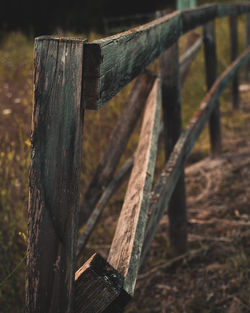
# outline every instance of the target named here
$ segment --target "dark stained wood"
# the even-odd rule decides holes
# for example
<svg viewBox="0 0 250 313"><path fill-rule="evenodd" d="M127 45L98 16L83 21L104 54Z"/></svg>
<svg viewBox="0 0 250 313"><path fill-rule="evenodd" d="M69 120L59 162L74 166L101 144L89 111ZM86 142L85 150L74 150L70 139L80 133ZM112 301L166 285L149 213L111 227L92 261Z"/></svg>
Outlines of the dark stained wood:
<svg viewBox="0 0 250 313"><path fill-rule="evenodd" d="M230 49L231 59L232 63L237 57L238 53L238 37L237 20L237 16L231 16L229 17L230 35ZM234 110L239 108L240 97L239 92L239 82L238 75L235 75L235 76L232 83L232 100Z"/></svg>
<svg viewBox="0 0 250 313"><path fill-rule="evenodd" d="M250 45L250 14L247 14L246 19L246 47L247 49ZM247 84L249 81L250 64L250 63L248 63L245 70L245 80Z"/></svg>
<svg viewBox="0 0 250 313"><path fill-rule="evenodd" d="M75 273L75 288L74 309L74 313L117 313L122 312L123 307L128 303L131 297L123 290L123 283L124 279L120 273L118 272L99 255L95 254Z"/></svg>
<svg viewBox="0 0 250 313"><path fill-rule="evenodd" d="M111 135L105 151L93 177L85 194L80 208L79 225L80 226L87 221L105 189L111 180L118 164L121 156L125 149L129 139L146 102L146 100L156 78L156 74L147 70L140 75L136 80L130 95L125 104L124 108L118 121Z"/></svg>
<svg viewBox="0 0 250 313"><path fill-rule="evenodd" d="M80 234L78 238L77 249L77 257L80 253L84 248L87 242L89 237L98 221L101 214L104 208L108 202L109 200L116 191L126 180L131 172L133 166L134 160L133 156L127 160L123 166L119 171L113 178L103 193L101 197L93 211L85 226L84 225L84 230Z"/></svg>
<svg viewBox="0 0 250 313"><path fill-rule="evenodd" d="M90 109L98 109L116 94L145 68L149 65L177 40L181 35L218 17L223 17L231 15L246 13L250 11L250 4L238 5L223 5L209 4L193 9L179 11L166 15L151 22L119 34L95 41L87 44L84 58L85 62L84 67L84 105Z"/></svg>
<svg viewBox="0 0 250 313"><path fill-rule="evenodd" d="M180 82L179 56L178 49L178 43L176 43L160 57L160 65L162 84L162 97L163 117L165 141L165 155L167 161L181 133L182 129ZM183 166L182 164L182 173L170 200L168 209L169 225L169 239L171 252L175 255L181 254L185 252L187 248L187 230L186 203L185 186Z"/></svg>
<svg viewBox="0 0 250 313"><path fill-rule="evenodd" d="M168 202L172 194L176 184L182 172L182 164L184 163L192 148L209 118L216 104L216 101L220 95L228 85L238 70L246 64L250 59L250 49L247 49L216 81L205 97L198 111L194 115L187 128L182 133L176 144L172 153L154 188L151 198L149 212L149 216L150 216L146 231L141 257L141 263L142 263L148 250L155 233L158 225L167 207Z"/></svg>
<svg viewBox="0 0 250 313"><path fill-rule="evenodd" d="M179 11L173 14L167 15L161 18L126 32L103 39L95 41L87 45L85 54L86 66L86 70L84 73L85 82L84 93L84 98L87 108L97 109L110 99L145 68L149 65L168 47L181 35L181 21Z"/></svg>
<svg viewBox="0 0 250 313"><path fill-rule="evenodd" d="M181 11L182 25L183 33L185 33L212 20L217 17L217 5L215 4L207 4L194 9L188 9Z"/></svg>
<svg viewBox="0 0 250 313"><path fill-rule="evenodd" d="M153 180L155 165L159 132L160 120L160 108L161 108L159 79L157 79L148 98L145 110L140 137L134 161L134 165L129 182L124 202L118 222L108 258L108 262L120 273L124 276L124 289L131 295L133 295L138 270L140 262L140 258L141 250L144 239L144 233L147 220L147 215L149 203L149 199Z"/></svg>
<svg viewBox="0 0 250 313"><path fill-rule="evenodd" d="M34 80L35 84L32 129L32 143L29 197L29 212L27 264L26 299L26 313L39 313L72 312L72 296L75 268L75 253L79 190L79 179L81 159L81 148L84 110L81 104L82 90L82 75L83 69L82 64L84 40L75 40L64 38L40 37L35 40L35 54L34 58L35 66Z"/></svg>
<svg viewBox="0 0 250 313"><path fill-rule="evenodd" d="M204 52L206 72L206 78L207 90L209 91L213 84L217 78L217 65L216 44L215 31L215 27L214 20L205 25L203 30L204 44ZM211 144L212 155L216 156L216 155L220 154L222 148L221 139L220 115L219 102L218 100L209 120L210 146Z"/></svg>

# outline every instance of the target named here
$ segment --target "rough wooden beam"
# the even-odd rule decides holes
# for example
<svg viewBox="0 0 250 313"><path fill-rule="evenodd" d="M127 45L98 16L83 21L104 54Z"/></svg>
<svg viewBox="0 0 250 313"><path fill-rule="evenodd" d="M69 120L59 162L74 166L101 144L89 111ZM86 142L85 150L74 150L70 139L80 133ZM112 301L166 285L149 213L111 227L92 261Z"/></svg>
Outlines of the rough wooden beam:
<svg viewBox="0 0 250 313"><path fill-rule="evenodd" d="M176 43L160 57L160 64L162 84L162 97L163 117L165 141L165 158L168 159L182 131L182 124L180 84L180 73L179 60L178 43ZM182 165L182 173L176 185L169 204L168 216L169 218L169 235L170 249L173 255L178 255L186 252L187 246L187 228L186 205L184 170Z"/></svg>
<svg viewBox="0 0 250 313"><path fill-rule="evenodd" d="M149 65L168 47L181 35L182 28L180 15L179 11L171 14L120 34L96 41L87 45L85 54L86 65L84 94L84 98L87 108L97 109L110 99L145 68Z"/></svg>
<svg viewBox="0 0 250 313"><path fill-rule="evenodd" d="M215 18L250 12L250 4L238 5L217 5L212 4L199 7L195 9L179 11L166 15L151 22L119 34L89 43L85 49L84 82L84 96L83 100L87 108L92 109L97 109L119 92L123 87L140 73L145 68L149 65L177 40L183 34L214 19Z"/></svg>
<svg viewBox="0 0 250 313"><path fill-rule="evenodd" d="M250 49L247 49L234 63L230 65L228 69L218 78L204 99L198 111L194 115L191 121L185 131L183 131L175 146L171 155L154 188L150 203L149 216L150 216L146 231L141 257L141 263L142 263L148 250L155 233L158 225L167 207L167 205L182 171L182 164L184 163L192 148L209 118L216 104L216 101L240 68L250 61Z"/></svg>
<svg viewBox="0 0 250 313"><path fill-rule="evenodd" d="M28 233L26 303L26 312L33 313L39 313L72 312L72 294L75 269L75 247L78 211L79 181L81 158L81 148L84 110L81 104L82 90L82 75L83 69L82 64L84 44L84 40L75 40L64 38L40 37L35 40L35 71L34 78L35 84L32 129L32 143L28 216L29 214Z"/></svg>
<svg viewBox="0 0 250 313"><path fill-rule="evenodd" d="M126 147L128 141L132 133L146 102L148 96L156 78L156 74L150 71L146 70L136 80L132 90L124 106L124 108L118 121L112 132L108 143L101 160L85 194L80 208L79 223L81 227L83 223L87 221L100 198L104 190L112 179L120 158Z"/></svg>
<svg viewBox="0 0 250 313"><path fill-rule="evenodd" d="M131 297L124 291L123 286L124 279L120 273L111 266L99 254L95 254L75 273L75 288L74 309L74 313L117 313L122 312L123 307L128 303Z"/></svg>
<svg viewBox="0 0 250 313"><path fill-rule="evenodd" d="M203 30L204 42L204 52L206 72L206 78L207 90L209 91L215 81L217 77L217 60L216 49L215 26L215 22L213 21L205 25ZM210 143L213 157L220 154L222 146L221 141L220 113L219 104L218 100L213 111L210 118L209 123Z"/></svg>
<svg viewBox="0 0 250 313"><path fill-rule="evenodd" d="M250 14L247 14L246 19L246 41L245 46L247 49L250 45ZM247 84L249 81L250 64L250 63L248 63L245 70L245 80Z"/></svg>
<svg viewBox="0 0 250 313"><path fill-rule="evenodd" d="M138 270L140 262L140 258L141 250L144 239L144 232L146 224L149 200L153 179L154 173L160 122L160 84L159 79L157 79L148 98L147 102L138 146L136 152L133 169L131 174L124 202L115 233L108 258L108 262L118 271L124 276L124 289L131 295L133 295Z"/></svg>
<svg viewBox="0 0 250 313"><path fill-rule="evenodd" d="M232 62L237 58L238 54L238 29L237 24L238 26L237 20L237 16L231 16L229 17L230 37L230 50L231 62ZM236 74L232 82L232 99L233 107L234 109L238 109L240 104L239 83L239 79L237 74Z"/></svg>
<svg viewBox="0 0 250 313"><path fill-rule="evenodd" d="M134 160L133 156L126 161L124 165L120 170L113 178L103 193L98 202L86 224L84 227L84 230L80 234L78 239L77 248L77 257L84 248L87 242L89 237L98 221L101 214L104 208L108 202L111 197L115 192L126 180L131 172L133 166Z"/></svg>

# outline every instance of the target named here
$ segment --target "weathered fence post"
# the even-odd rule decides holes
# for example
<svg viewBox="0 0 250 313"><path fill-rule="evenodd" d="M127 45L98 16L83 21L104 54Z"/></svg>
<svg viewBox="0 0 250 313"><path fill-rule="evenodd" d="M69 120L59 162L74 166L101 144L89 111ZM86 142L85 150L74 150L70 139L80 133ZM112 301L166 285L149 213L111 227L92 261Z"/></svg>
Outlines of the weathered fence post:
<svg viewBox="0 0 250 313"><path fill-rule="evenodd" d="M35 39L35 72L34 80L35 84L33 118L32 125L32 147L30 176L28 250L26 292L26 313L71 313L73 300L73 286L75 270L74 260L75 254L79 190L79 180L81 157L81 147L84 111L81 100L82 96L83 54L84 40L73 40L65 38L42 37Z"/></svg>
<svg viewBox="0 0 250 313"><path fill-rule="evenodd" d="M246 17L246 47L247 49L250 45L250 14L247 14ZM250 63L248 63L245 70L245 81L248 82L249 82L249 75L250 67Z"/></svg>
<svg viewBox="0 0 250 313"><path fill-rule="evenodd" d="M237 16L233 16L235 15L229 17L230 35L230 46L231 58L231 62L232 62L237 58L238 52L238 40L237 21ZM233 107L234 109L238 109L239 107L239 100L240 102L239 95L239 89L238 74L236 74L233 80L232 85L232 89Z"/></svg>
<svg viewBox="0 0 250 313"><path fill-rule="evenodd" d="M180 83L179 66L178 43L175 43L166 51L160 59L160 63L162 84L162 94L163 114L165 145L165 152L166 160L168 159L181 133L182 127ZM169 232L170 248L173 254L176 255L184 253L187 249L187 227L186 204L184 168L183 167L182 173L177 183L168 206L169 226Z"/></svg>
<svg viewBox="0 0 250 313"><path fill-rule="evenodd" d="M217 77L217 63L216 48L215 29L215 25L214 21L207 23L204 27L203 35L204 45L204 51L206 71L206 77L207 91L211 88ZM221 137L220 116L219 101L215 101L217 102L215 108L212 113L209 122L210 141L212 153L212 155L218 155L221 151Z"/></svg>

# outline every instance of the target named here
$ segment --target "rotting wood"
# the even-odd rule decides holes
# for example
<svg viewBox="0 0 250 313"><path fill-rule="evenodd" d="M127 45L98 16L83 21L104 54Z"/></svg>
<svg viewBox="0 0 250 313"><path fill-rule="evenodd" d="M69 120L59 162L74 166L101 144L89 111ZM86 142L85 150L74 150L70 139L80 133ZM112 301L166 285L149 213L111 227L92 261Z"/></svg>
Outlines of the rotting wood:
<svg viewBox="0 0 250 313"><path fill-rule="evenodd" d="M167 161L181 133L182 129L181 99L180 88L180 72L178 52L178 43L176 43L166 51L160 58L160 65L162 84L162 100L163 116L165 145L165 157ZM168 216L169 218L169 237L170 249L173 255L178 255L186 252L187 246L187 227L186 204L184 169L182 164L182 173L176 185L169 204Z"/></svg>
<svg viewBox="0 0 250 313"><path fill-rule="evenodd" d="M151 22L129 30L125 32L99 40L87 44L84 58L85 62L84 81L84 96L83 100L87 108L92 109L97 109L119 92L122 88L134 78L145 68L149 65L177 40L181 35L218 17L222 17L250 12L250 4L238 5L218 5L210 4L193 9L178 11L155 20Z"/></svg>
<svg viewBox="0 0 250 313"><path fill-rule="evenodd" d="M242 55L236 59L234 63L230 65L228 69L219 77L205 97L198 111L194 115L191 121L185 131L183 131L170 156L170 157L155 186L152 194L149 211L150 213L149 221L147 226L146 233L141 256L141 263L142 263L153 238L158 225L164 213L177 181L181 173L180 167L185 161L209 117L214 108L216 101L220 95L228 85L239 69L250 60L250 49L246 49Z"/></svg>
<svg viewBox="0 0 250 313"><path fill-rule="evenodd" d="M84 45L85 41L65 38L41 37L35 39L35 66L34 81L35 85L32 130L32 143L28 215L28 229L27 272L26 291L26 313L39 313L72 312L73 287L75 268L75 247L78 211L79 181L81 158L81 148L84 110L81 104L82 90L82 62Z"/></svg>
<svg viewBox="0 0 250 313"><path fill-rule="evenodd" d="M123 307L128 303L131 297L124 291L123 286L124 279L121 274L117 271L104 259L99 254L95 254L75 273L75 284L74 313L120 313Z"/></svg>
<svg viewBox="0 0 250 313"><path fill-rule="evenodd" d="M118 121L113 130L103 156L87 189L80 207L79 224L80 228L88 219L100 198L104 190L111 180L118 164L121 156L125 149L128 141L131 135L141 113L144 107L149 93L154 83L157 74L150 71L146 70L136 80L132 90L124 106L124 108Z"/></svg>
<svg viewBox="0 0 250 313"><path fill-rule="evenodd" d="M206 79L207 91L209 91L215 81L217 77L217 60L216 49L215 26L214 22L216 22L212 21L205 25L203 30L204 44L204 52L206 72ZM213 111L210 118L209 123L210 143L213 157L220 154L222 148L221 139L220 115L219 102L218 100Z"/></svg>
<svg viewBox="0 0 250 313"><path fill-rule="evenodd" d="M137 274L140 262L140 256L144 238L144 231L146 225L150 194L153 180L157 150L157 143L159 134L161 101L160 88L160 80L157 79L148 98L146 106L138 145L135 156L134 165L129 182L124 202L118 222L108 258L108 262L118 271L124 276L124 289L131 295L133 295Z"/></svg>
<svg viewBox="0 0 250 313"><path fill-rule="evenodd" d="M84 229L80 234L78 238L77 249L77 257L80 253L84 248L87 242L89 237L98 221L101 214L104 208L111 197L114 193L123 183L128 177L132 169L133 165L134 158L132 157L128 159L120 170L113 178L106 189L105 190L93 211L85 226L84 225Z"/></svg>
<svg viewBox="0 0 250 313"><path fill-rule="evenodd" d="M237 16L231 16L229 17L230 37L230 48L231 62L232 62L237 58L238 52L238 41ZM237 74L236 74L232 82L232 100L234 110L239 108L240 97L239 90L239 79Z"/></svg>

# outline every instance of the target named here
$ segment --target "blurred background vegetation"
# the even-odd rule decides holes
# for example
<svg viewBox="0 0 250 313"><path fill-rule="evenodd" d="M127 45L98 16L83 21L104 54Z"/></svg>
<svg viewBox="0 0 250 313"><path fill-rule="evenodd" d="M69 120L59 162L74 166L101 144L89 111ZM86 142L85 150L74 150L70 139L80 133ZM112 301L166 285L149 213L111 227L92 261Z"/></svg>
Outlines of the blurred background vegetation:
<svg viewBox="0 0 250 313"><path fill-rule="evenodd" d="M28 187L30 143L30 130L32 111L33 74L33 36L52 33L58 29L62 30L70 35L74 32L91 40L103 36L102 17L148 12L160 9L166 8L166 1L152 1L152 6L147 6L147 1L127 1L123 8L122 2L101 0L80 2L75 0L68 3L45 1L35 4L30 1L4 1L4 9L0 14L0 33L1 37L0 48L0 309L1 313L14 313L23 311L24 303L25 275L25 262L26 248ZM88 111L85 120L83 154L81 181L81 197L100 159L110 134L119 115L131 88L131 83L98 112ZM199 104L206 92L204 69L203 49L201 50L192 66L191 71L182 91L183 114L185 126ZM227 19L219 19L216 23L217 46L218 50L219 74L223 71L229 63L229 31ZM209 153L208 131L204 131L192 154L190 162L200 159ZM139 129L139 124L129 143L121 163L135 151ZM109 208L117 214L120 209L124 193L124 189L110 201ZM239 31L240 51L244 49L245 35L245 17L240 17L239 22ZM221 100L222 111L228 111L228 101L230 101L230 94L227 90ZM186 41L185 36L180 40L180 51L182 52ZM164 159L161 151L158 160L158 169L162 164ZM93 236L90 246L95 244L96 236ZM151 66L158 71L158 62ZM223 121L223 127L229 127L227 121ZM111 240L112 231L106 234ZM169 2L169 8L173 7L175 3ZM207 2L202 0L199 4ZM198 34L203 31L198 29Z"/></svg>

